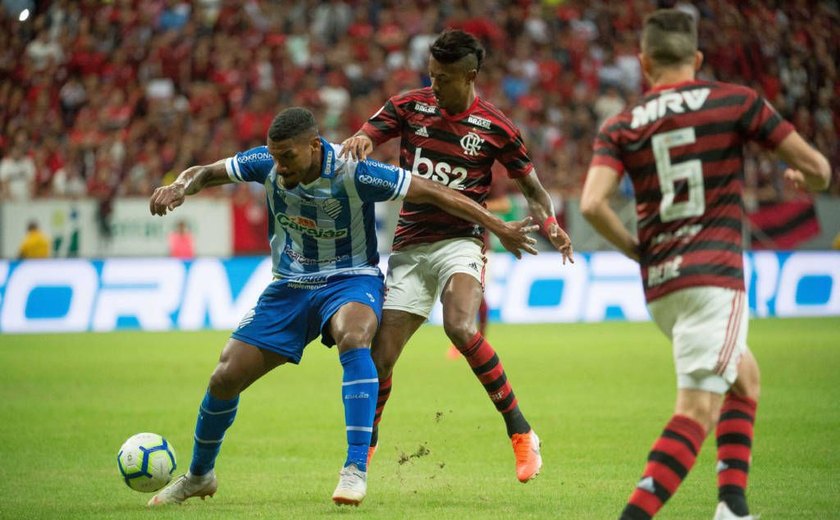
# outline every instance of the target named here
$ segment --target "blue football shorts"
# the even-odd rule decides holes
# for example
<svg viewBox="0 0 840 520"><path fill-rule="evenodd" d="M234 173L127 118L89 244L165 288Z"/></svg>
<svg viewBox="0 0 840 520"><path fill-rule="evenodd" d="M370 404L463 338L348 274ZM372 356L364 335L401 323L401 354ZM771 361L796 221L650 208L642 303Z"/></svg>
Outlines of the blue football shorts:
<svg viewBox="0 0 840 520"><path fill-rule="evenodd" d="M281 355L297 365L300 361L305 347L320 335L325 346L332 347L335 343L326 326L335 312L347 303L356 302L369 306L376 315L377 321L381 320L384 285L382 276L354 275L328 279L326 283L315 286L301 285L289 280L275 280L263 291L255 307L246 314L232 334L232 338Z"/></svg>

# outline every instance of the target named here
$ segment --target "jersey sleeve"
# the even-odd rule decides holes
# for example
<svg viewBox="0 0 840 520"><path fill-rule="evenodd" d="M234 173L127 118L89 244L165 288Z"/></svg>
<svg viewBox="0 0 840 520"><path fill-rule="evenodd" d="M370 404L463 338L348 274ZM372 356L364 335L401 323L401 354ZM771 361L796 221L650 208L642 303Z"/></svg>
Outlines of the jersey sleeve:
<svg viewBox="0 0 840 520"><path fill-rule="evenodd" d="M368 202L374 202L403 199L407 193L412 177L410 172L398 167L373 160L365 160L357 164L353 178L355 190L361 200Z"/></svg>
<svg viewBox="0 0 840 520"><path fill-rule="evenodd" d="M757 142L767 149L775 149L794 129L793 125L783 119L767 100L750 89L745 105L746 109L740 120L740 127L746 137Z"/></svg>
<svg viewBox="0 0 840 520"><path fill-rule="evenodd" d="M506 169L510 178L517 179L525 177L533 170L534 166L528 154L527 148L518 129L513 129L508 135L507 142L501 151L498 160Z"/></svg>
<svg viewBox="0 0 840 520"><path fill-rule="evenodd" d="M362 126L361 131L371 138L375 146L399 136L403 118L401 111L398 109L395 98L391 98Z"/></svg>
<svg viewBox="0 0 840 520"><path fill-rule="evenodd" d="M274 166L274 161L270 154L266 146L260 146L249 150L237 153L236 155L225 160L225 165L227 173L231 180L238 183L247 182L255 182L264 183L267 177Z"/></svg>
<svg viewBox="0 0 840 520"><path fill-rule="evenodd" d="M593 144L593 155L590 164L590 168L596 166L606 166L612 168L621 175L624 170L624 166L621 160L620 149L617 138L617 130L618 124L612 117L603 124L596 137Z"/></svg>

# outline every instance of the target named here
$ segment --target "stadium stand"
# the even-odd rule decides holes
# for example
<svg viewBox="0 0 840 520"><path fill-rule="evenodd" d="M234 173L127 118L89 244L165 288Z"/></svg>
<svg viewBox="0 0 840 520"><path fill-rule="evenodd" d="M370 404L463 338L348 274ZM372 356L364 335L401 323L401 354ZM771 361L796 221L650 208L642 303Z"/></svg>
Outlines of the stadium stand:
<svg viewBox="0 0 840 520"><path fill-rule="evenodd" d="M262 143L270 120L280 107L299 104L313 109L326 137L339 141L356 130L392 93L426 84L427 46L434 35L446 27L458 27L480 36L490 52L478 88L521 127L543 183L560 200L578 197L598 123L638 98L644 86L637 60L638 33L643 15L665 4L690 11L699 21L701 47L707 59L699 77L744 83L762 92L835 166L840 164L840 80L840 42L834 29L840 23L837 2L703 0L688 2L546 0L542 2L489 0L385 2L346 1L116 0L46 1L2 0L0 11L0 169L11 171L0 179L0 200L25 200L38 197L98 197L105 212L112 197L143 196L188 165L201 163ZM800 196L773 179L779 166L770 156L752 152L747 162L747 207L753 209ZM396 160L396 145L377 152L380 159ZM836 169L831 193L839 195Z"/></svg>

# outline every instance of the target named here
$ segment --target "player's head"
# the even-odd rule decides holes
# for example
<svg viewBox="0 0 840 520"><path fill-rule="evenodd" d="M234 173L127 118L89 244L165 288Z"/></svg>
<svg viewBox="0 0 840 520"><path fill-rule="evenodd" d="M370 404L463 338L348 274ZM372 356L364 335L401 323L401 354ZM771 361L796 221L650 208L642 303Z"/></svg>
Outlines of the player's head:
<svg viewBox="0 0 840 520"><path fill-rule="evenodd" d="M485 52L480 42L471 34L458 30L446 30L430 46L429 72L432 83L432 88L439 106L450 113L458 113L467 109L467 101L473 91L475 79L484 59Z"/></svg>
<svg viewBox="0 0 840 520"><path fill-rule="evenodd" d="M321 147L317 125L313 114L309 110L299 107L291 107L282 111L275 116L268 131L267 144L268 150L275 162L278 173L287 189L293 188L301 182L307 183L313 181L319 175Z"/></svg>
<svg viewBox="0 0 840 520"><path fill-rule="evenodd" d="M697 23L691 14L675 9L660 9L652 13L645 18L641 39L641 53L640 58L644 73L652 83L665 70L683 69L692 73L698 69L702 63L702 54L698 50Z"/></svg>
<svg viewBox="0 0 840 520"><path fill-rule="evenodd" d="M39 228L37 221L33 220L30 220L27 224L27 231L30 232L37 231Z"/></svg>

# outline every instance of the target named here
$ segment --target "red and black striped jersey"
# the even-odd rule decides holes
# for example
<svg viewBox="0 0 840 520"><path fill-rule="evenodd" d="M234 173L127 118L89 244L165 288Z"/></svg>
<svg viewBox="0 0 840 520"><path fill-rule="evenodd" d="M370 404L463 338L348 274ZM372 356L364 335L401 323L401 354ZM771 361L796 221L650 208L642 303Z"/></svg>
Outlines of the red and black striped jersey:
<svg viewBox="0 0 840 520"><path fill-rule="evenodd" d="M743 201L743 149L748 139L774 150L794 128L780 116L767 101L750 88L719 82L691 81L653 89L634 106L605 121L595 141L592 165L603 165L628 174L635 190L642 276L648 301L682 288L696 286L716 286L744 290L742 249Z"/></svg>
<svg viewBox="0 0 840 520"><path fill-rule="evenodd" d="M452 116L439 108L430 87L410 91L393 97L363 125L362 130L377 145L400 135L400 166L416 175L431 179L459 191L482 205L489 194L492 177L491 168L495 160L506 168L509 178L520 178L529 174L533 168L519 130L501 111L488 102L478 97L465 112ZM482 239L483 231L481 227L453 216L434 206L403 202L392 248L397 250L413 244L433 242L456 237L471 237Z"/></svg>

